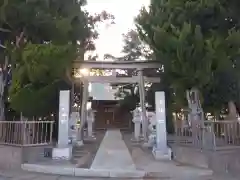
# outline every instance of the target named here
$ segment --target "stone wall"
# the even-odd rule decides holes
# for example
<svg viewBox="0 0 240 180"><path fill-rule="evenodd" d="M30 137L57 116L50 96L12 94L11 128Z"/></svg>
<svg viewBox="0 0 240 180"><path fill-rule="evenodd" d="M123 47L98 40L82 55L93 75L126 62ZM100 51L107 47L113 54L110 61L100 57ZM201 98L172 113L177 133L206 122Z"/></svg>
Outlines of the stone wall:
<svg viewBox="0 0 240 180"><path fill-rule="evenodd" d="M239 153L240 155L240 149L234 149L230 150L224 150L214 151L210 153L209 158L209 168L211 168L215 173L220 174L229 174L233 176L240 176L240 158Z"/></svg>
<svg viewBox="0 0 240 180"><path fill-rule="evenodd" d="M236 148L236 147L232 149L224 149L212 151L203 151L189 147L177 146L172 146L173 156L175 161L185 164L191 165L203 168L207 168L211 169L215 173L219 175L220 174L235 176L240 176L240 159L239 152L240 154L240 149Z"/></svg>
<svg viewBox="0 0 240 180"><path fill-rule="evenodd" d="M51 154L48 154L52 152L52 147L50 146L34 146L32 147L23 147L22 150L22 162L25 163L33 163L40 162L46 160L46 158L50 158L51 157L46 157L47 154L46 153L51 156Z"/></svg>
<svg viewBox="0 0 240 180"><path fill-rule="evenodd" d="M21 147L17 147L4 145L0 145L0 169L19 169L21 168L22 160L22 149Z"/></svg>
<svg viewBox="0 0 240 180"><path fill-rule="evenodd" d="M194 166L204 168L208 168L208 160L204 153L201 150L187 147L177 146L172 146L173 158L178 162L185 164L193 165Z"/></svg>
<svg viewBox="0 0 240 180"><path fill-rule="evenodd" d="M29 147L25 147L5 145L0 145L0 169L7 169L16 170L21 168L21 164L24 163L35 163L43 160L47 157L44 157L44 151L46 151L46 149L50 149L51 152L51 147L47 146L41 146Z"/></svg>

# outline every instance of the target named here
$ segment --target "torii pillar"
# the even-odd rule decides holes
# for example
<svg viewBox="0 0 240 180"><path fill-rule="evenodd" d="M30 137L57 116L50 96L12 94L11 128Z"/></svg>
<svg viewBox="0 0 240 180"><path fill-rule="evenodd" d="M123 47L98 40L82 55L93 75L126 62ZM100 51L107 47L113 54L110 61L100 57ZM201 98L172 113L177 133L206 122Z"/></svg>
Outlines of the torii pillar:
<svg viewBox="0 0 240 180"><path fill-rule="evenodd" d="M87 114L86 115L87 111L87 105L89 93L88 92L89 82L86 80L83 81L83 86L82 101L81 105L80 122L80 126L78 130L77 140L77 144L79 145L83 145L83 129L86 122Z"/></svg>
<svg viewBox="0 0 240 180"><path fill-rule="evenodd" d="M140 100L141 112L142 128L142 132L144 140L147 140L147 131L148 125L146 113L145 100L145 88L144 84L145 85L143 73L143 69L138 69L139 85L139 90Z"/></svg>

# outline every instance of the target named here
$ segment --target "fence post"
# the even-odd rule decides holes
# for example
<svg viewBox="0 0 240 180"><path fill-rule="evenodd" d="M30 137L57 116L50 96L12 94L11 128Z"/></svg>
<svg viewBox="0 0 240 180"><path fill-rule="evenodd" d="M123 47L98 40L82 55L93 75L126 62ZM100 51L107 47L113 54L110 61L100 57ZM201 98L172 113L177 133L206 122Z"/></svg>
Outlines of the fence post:
<svg viewBox="0 0 240 180"><path fill-rule="evenodd" d="M23 147L26 143L26 121L25 120L20 122L21 123L23 134L22 132L23 138L22 146L23 144Z"/></svg>
<svg viewBox="0 0 240 180"><path fill-rule="evenodd" d="M49 139L50 137L49 143L52 144L52 140L53 128L54 122L52 122L54 121L50 122L50 136Z"/></svg>

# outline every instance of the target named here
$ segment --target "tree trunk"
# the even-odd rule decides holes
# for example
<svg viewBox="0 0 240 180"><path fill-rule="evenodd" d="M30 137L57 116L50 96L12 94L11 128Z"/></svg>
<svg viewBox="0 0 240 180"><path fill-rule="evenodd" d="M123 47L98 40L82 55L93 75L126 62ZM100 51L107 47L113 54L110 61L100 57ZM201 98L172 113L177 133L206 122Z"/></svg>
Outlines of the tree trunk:
<svg viewBox="0 0 240 180"><path fill-rule="evenodd" d="M226 120L230 120L234 121L237 120L237 111L235 103L234 103L232 100L228 102L228 114L226 118L224 119Z"/></svg>
<svg viewBox="0 0 240 180"><path fill-rule="evenodd" d="M7 83L8 69L8 58L9 57L5 56L4 64L1 69L0 76L0 121L4 121L5 119L5 94L4 90L5 92L5 87Z"/></svg>
<svg viewBox="0 0 240 180"><path fill-rule="evenodd" d="M195 146L203 146L203 130L205 117L204 119L204 113L201 107L200 96L200 92L197 88L193 88L191 89L186 91L186 95L188 103L189 111L190 124L192 132L192 139L194 143Z"/></svg>
<svg viewBox="0 0 240 180"><path fill-rule="evenodd" d="M5 120L4 113L4 90L5 86L4 79L3 70L0 75L0 121L4 121Z"/></svg>
<svg viewBox="0 0 240 180"><path fill-rule="evenodd" d="M204 114L201 106L200 95L200 91L196 88L192 88L191 90L187 90L186 93L187 100L188 102L188 106L190 111L189 116L190 114L190 120L191 122L195 121L200 122L204 121L205 117L204 119Z"/></svg>

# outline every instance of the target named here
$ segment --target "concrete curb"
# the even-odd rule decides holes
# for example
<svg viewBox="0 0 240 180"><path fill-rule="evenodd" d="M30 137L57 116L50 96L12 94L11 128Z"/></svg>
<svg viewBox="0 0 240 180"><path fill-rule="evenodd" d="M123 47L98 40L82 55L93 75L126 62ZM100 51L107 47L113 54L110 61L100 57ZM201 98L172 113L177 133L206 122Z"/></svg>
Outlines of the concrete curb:
<svg viewBox="0 0 240 180"><path fill-rule="evenodd" d="M168 178L159 173L151 173L143 171L135 170L136 171L122 170L116 170L96 169L88 169L72 167L56 166L47 165L29 164L22 164L21 166L22 170L30 172L34 172L47 174L51 174L69 176L82 177L97 178L95 177L102 178L128 178L132 179L136 178L137 179L146 177L157 178L161 177Z"/></svg>
<svg viewBox="0 0 240 180"><path fill-rule="evenodd" d="M138 170L117 170L97 169L93 169L77 168L73 166L72 167L66 166L47 165L33 164L22 164L21 166L22 170L30 172L34 172L39 173L56 175L69 176L77 177L90 178L111 178L132 179L142 179L146 178L151 179L167 179L165 180L174 179L188 179L192 175L186 174L184 175L180 177L180 176L173 173L173 174L169 175L163 172L149 172ZM209 173L199 174L197 176L200 179L207 179L203 177L209 176L213 173L209 171ZM196 174L195 176L194 174L192 179L196 178Z"/></svg>

